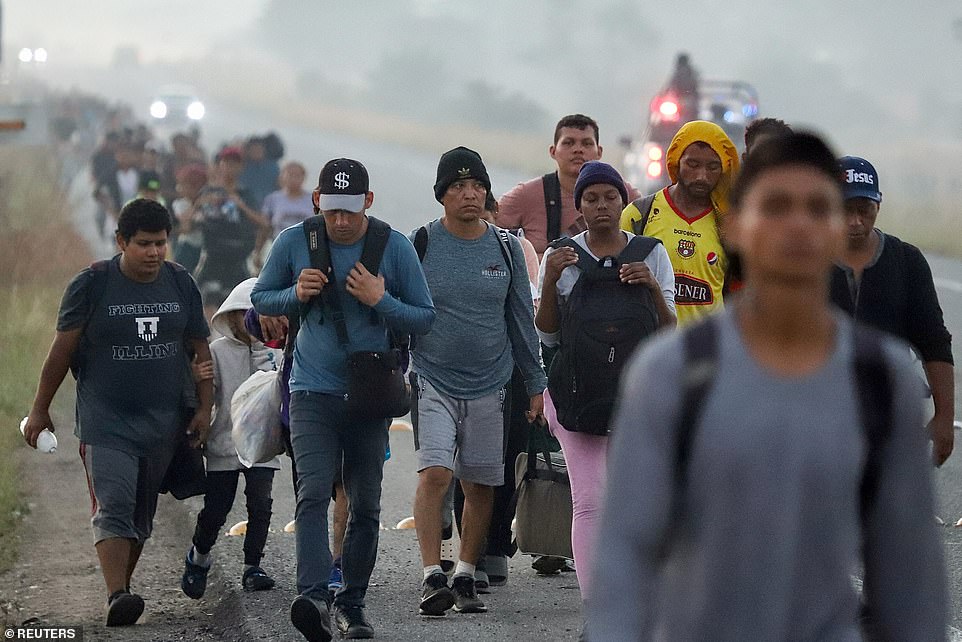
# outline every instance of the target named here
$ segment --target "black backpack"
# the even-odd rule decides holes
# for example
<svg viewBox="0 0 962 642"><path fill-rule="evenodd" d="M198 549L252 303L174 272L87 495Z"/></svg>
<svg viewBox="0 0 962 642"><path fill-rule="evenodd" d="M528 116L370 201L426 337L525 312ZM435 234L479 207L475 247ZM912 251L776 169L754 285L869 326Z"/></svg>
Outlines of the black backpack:
<svg viewBox="0 0 962 642"><path fill-rule="evenodd" d="M637 346L658 328L658 315L649 289L622 283L619 278L619 268L622 264L643 261L660 241L650 237L634 236L618 257L604 257L597 261L572 239L564 239L551 244L553 248L567 246L575 249L579 258L577 265L582 273L561 308L560 347L551 364L548 379L548 387L560 423L566 430L597 435L608 435L610 421L617 394L620 373Z"/></svg>
<svg viewBox="0 0 962 642"><path fill-rule="evenodd" d="M319 214L304 220L303 230L307 243L312 268L318 269L331 278L320 294L309 302L300 306L300 314L293 332L289 327L290 343L296 338L296 334L307 315L310 307L316 302L323 307L320 323L330 318L333 323L340 343L346 345L350 341L339 298L337 297L324 218ZM382 259L390 237L391 229L390 225L372 216L368 216L368 228L364 238L361 256L359 260L370 273L377 277ZM390 332L392 345L406 350L407 337L398 337ZM378 325L382 323L379 315L372 309L370 315L371 325Z"/></svg>

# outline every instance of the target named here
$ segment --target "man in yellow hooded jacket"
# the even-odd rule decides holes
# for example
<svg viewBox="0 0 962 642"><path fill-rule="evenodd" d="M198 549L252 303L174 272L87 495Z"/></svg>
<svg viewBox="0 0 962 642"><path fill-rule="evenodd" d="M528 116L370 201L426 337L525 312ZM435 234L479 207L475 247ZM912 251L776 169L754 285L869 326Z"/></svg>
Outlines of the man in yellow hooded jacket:
<svg viewBox="0 0 962 642"><path fill-rule="evenodd" d="M630 203L622 213L621 226L624 230L660 239L668 251L675 274L675 301L679 326L687 324L723 307L722 293L728 261L720 233L721 222L728 210L728 193L739 164L739 157L736 147L720 127L708 121L693 121L684 125L674 137L666 153L666 166L672 184L660 191Z"/></svg>

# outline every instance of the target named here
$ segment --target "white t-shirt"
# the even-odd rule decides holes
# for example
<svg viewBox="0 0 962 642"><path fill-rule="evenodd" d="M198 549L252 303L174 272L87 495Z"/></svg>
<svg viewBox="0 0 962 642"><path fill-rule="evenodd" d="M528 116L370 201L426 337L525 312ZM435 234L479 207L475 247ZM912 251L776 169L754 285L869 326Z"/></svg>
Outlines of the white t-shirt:
<svg viewBox="0 0 962 642"><path fill-rule="evenodd" d="M674 295L674 271L667 251L662 244L658 242L644 261L661 287L662 293L669 309L675 312ZM568 297L582 272L577 266L569 266L562 271L556 286L558 296L562 301ZM553 249L549 247L544 254L540 265L538 279L538 296L540 299L544 281L546 261ZM548 333L542 332L539 328L538 333L541 340L546 346L553 347L558 345L560 332ZM588 247L586 237L587 231L574 236L572 240L585 250L593 259L600 260ZM629 242L636 235L622 230Z"/></svg>

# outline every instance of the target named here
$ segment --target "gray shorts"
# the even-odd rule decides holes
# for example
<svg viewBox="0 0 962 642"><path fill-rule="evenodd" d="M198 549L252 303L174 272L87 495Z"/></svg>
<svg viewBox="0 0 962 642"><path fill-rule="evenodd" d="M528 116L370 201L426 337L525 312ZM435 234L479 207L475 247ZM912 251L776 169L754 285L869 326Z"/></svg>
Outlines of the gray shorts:
<svg viewBox="0 0 962 642"><path fill-rule="evenodd" d="M467 400L453 398L438 390L426 378L415 374L412 379L416 393L415 407L411 410L419 472L433 466L443 467L453 471L459 480L494 487L504 484L504 451L506 387L480 398Z"/></svg>
<svg viewBox="0 0 962 642"><path fill-rule="evenodd" d="M115 538L131 539L141 543L150 537L158 499L158 492L173 455L173 447L158 450L145 457L138 457L122 451L103 446L81 444L81 456L85 467L92 504L92 526L95 544L106 539Z"/></svg>

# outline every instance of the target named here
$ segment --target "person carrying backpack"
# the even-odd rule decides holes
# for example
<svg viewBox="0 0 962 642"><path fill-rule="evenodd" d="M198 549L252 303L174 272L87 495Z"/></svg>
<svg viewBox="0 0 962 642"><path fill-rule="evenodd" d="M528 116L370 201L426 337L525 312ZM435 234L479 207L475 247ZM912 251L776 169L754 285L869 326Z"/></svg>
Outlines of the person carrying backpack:
<svg viewBox="0 0 962 642"><path fill-rule="evenodd" d="M533 244L540 261L550 242L565 236L572 236L585 230L585 223L574 204L573 189L581 168L587 162L602 159L603 149L600 140L598 123L591 117L581 114L568 114L557 122L548 152L556 167L553 171L517 185L502 196L499 202L498 225L506 229L518 229ZM630 200L638 198L642 195L631 185L625 184Z"/></svg>
<svg viewBox="0 0 962 642"><path fill-rule="evenodd" d="M96 262L78 274L66 288L59 310L56 335L42 369L37 391L24 431L25 441L33 448L42 429L55 430L48 409L69 368L77 378L75 427L92 503L91 520L94 542L107 591L106 626L134 625L145 610L143 597L131 591L131 578L152 530L160 490L185 428L195 448L206 441L210 429L213 386L211 381L189 382L189 352L201 363L211 360L207 339L209 332L196 283L182 267L164 260L172 221L166 207L154 201L136 198L121 209L115 236L120 253L109 260ZM190 410L185 402L188 392L197 394L197 407Z"/></svg>
<svg viewBox="0 0 962 642"><path fill-rule="evenodd" d="M296 497L297 598L291 603L291 623L310 642L328 642L332 637L329 583L333 559L329 547L328 512L335 477L340 468L350 504L350 516L344 542L343 584L333 599L333 618L341 635L349 639L367 639L375 634L365 615L365 600L378 549L381 488L390 417L406 412L410 402L404 383L398 337L425 334L434 322L435 309L414 248L406 237L367 213L374 201L366 168L356 160L341 158L325 163L312 197L317 215L284 230L277 238L250 297L259 314L300 318L290 382L290 432L299 481Z"/></svg>
<svg viewBox="0 0 962 642"><path fill-rule="evenodd" d="M572 546L583 599L588 600L589 579L585 571L591 566L604 486L608 445L607 430L621 366L640 342L660 327L674 327L674 279L670 259L662 243L649 237L641 237L619 230L620 213L629 199L623 179L613 167L597 160L584 163L574 189L575 201L588 226L588 231L552 244L544 255L539 276L541 300L535 323L543 344L560 348L549 371L549 386L545 398L545 413L551 433L560 441L568 469L572 494Z"/></svg>
<svg viewBox="0 0 962 642"><path fill-rule="evenodd" d="M606 552L594 560L586 633L589 641L664 640L898 640L931 641L946 639L947 593L942 545L934 521L932 481L922 429L922 383L913 370L907 343L852 321L829 302L829 275L847 240L841 178L835 154L814 134L797 133L765 141L752 151L733 190L729 239L743 260L745 287L737 300L722 313L646 344L625 371L610 451L607 493L599 535ZM850 576L864 567L863 609Z"/></svg>
<svg viewBox="0 0 962 642"><path fill-rule="evenodd" d="M417 396L412 412L419 477L414 509L423 573L418 611L421 615L441 616L452 607L457 613L481 613L488 609L477 596L475 580L476 567L488 532L495 492L504 483L505 419L510 414L508 385L516 364L523 372L529 423L542 416L545 381L534 325L530 284L524 268L524 254L517 237L480 219L491 181L479 153L460 146L440 156L434 192L445 213L413 234L415 249L428 241L422 267L438 314L432 329L416 340L412 354L412 384ZM441 566L442 509L453 475L459 479L465 498L458 559L450 587Z"/></svg>
<svg viewBox="0 0 962 642"><path fill-rule="evenodd" d="M682 126L673 138L665 153L666 169L673 184L657 192L631 202L621 214L621 226L624 230L660 239L665 244L673 264L675 277L675 300L679 325L683 327L723 308L725 279L728 271L728 251L724 241L724 223L728 210L728 193L739 168L738 151L723 129L714 123L705 121L691 121Z"/></svg>

